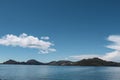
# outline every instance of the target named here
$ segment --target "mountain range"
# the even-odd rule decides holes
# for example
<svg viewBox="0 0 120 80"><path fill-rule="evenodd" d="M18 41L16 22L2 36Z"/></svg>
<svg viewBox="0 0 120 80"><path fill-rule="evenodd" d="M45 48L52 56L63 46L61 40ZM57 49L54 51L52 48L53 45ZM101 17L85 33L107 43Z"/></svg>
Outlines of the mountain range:
<svg viewBox="0 0 120 80"><path fill-rule="evenodd" d="M36 60L32 59L25 62L20 62L13 60L11 60L11 59L2 63L3 64L13 64L26 65L51 65L55 66L53 65L58 66L120 66L120 63L116 62L108 61L103 60L99 58L88 58L90 59L85 59L78 61L74 62L72 61L62 60L58 61L54 61L47 63L40 62Z"/></svg>

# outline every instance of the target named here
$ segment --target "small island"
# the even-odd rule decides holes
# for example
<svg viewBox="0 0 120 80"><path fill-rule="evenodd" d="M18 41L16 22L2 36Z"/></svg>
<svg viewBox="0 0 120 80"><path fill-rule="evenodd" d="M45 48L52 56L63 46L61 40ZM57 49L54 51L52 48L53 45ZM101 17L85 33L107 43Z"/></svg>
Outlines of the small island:
<svg viewBox="0 0 120 80"><path fill-rule="evenodd" d="M36 60L32 59L25 62L20 62L13 60L11 60L11 59L2 63L3 64L12 64L25 65L47 65L60 66L120 66L120 63L116 62L108 61L103 60L99 58L88 58L90 59L85 59L78 61L74 62L72 61L62 60L58 61L54 61L47 63L40 62Z"/></svg>

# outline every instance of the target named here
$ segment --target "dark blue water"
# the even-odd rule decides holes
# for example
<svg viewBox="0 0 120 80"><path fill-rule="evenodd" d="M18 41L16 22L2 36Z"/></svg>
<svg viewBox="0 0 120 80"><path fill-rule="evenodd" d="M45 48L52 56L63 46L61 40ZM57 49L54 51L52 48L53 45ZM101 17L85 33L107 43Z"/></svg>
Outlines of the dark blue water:
<svg viewBox="0 0 120 80"><path fill-rule="evenodd" d="M46 66L30 65L0 65L0 80L120 80L120 67L88 67L72 66Z"/></svg>

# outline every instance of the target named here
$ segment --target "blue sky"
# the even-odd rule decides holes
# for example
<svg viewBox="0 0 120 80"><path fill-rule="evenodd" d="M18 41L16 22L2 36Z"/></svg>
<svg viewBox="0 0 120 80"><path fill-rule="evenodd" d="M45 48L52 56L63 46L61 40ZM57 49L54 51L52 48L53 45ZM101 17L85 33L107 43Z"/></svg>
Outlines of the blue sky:
<svg viewBox="0 0 120 80"><path fill-rule="evenodd" d="M34 59L45 62L56 60L69 59L69 56L91 55L93 54L98 55L103 55L112 51L114 49L106 48L107 44L111 44L111 42L107 40L109 36L114 35L120 35L120 5L119 6L120 1L118 0L1 0L0 3L0 37L2 37L8 34L10 34L18 36L23 33L25 33L29 36L31 35L40 39L41 36L46 36L50 37L49 42L53 43L54 45L55 46L51 46L56 49L56 51L48 53L49 54L39 54L37 49L28 48L24 48L17 46L18 47L0 45L0 60L1 62L9 59L14 59L20 61L24 61L30 59Z"/></svg>

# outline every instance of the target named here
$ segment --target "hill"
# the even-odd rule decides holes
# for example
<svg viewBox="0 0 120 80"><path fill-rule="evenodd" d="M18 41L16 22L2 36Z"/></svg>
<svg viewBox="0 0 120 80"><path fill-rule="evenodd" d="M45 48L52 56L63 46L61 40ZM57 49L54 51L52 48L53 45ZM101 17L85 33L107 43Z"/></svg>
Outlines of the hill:
<svg viewBox="0 0 120 80"><path fill-rule="evenodd" d="M57 66L55 65L62 66L120 66L120 63L110 61L106 61L99 58L91 58L89 59L85 59L78 61L74 62L65 60L55 61L54 61L47 63L43 63L33 59L29 60L25 62L20 62L13 60L10 59L10 60L3 62L3 64L17 64L30 65L53 65Z"/></svg>

